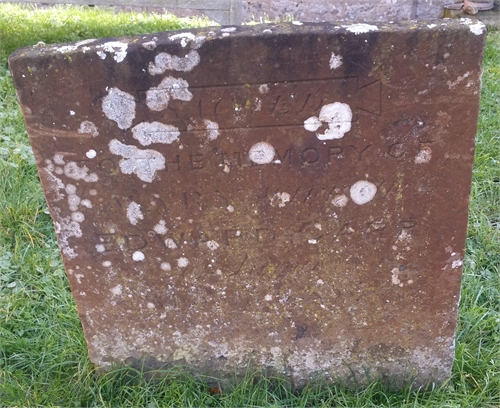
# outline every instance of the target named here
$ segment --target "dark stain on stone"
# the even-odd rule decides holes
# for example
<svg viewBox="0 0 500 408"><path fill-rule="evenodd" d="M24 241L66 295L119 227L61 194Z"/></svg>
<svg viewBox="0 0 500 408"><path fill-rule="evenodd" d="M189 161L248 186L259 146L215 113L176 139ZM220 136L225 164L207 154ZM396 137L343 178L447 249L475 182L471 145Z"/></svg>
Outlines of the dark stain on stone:
<svg viewBox="0 0 500 408"><path fill-rule="evenodd" d="M297 324L296 325L296 333L295 340L297 340L306 336L307 329L307 325Z"/></svg>

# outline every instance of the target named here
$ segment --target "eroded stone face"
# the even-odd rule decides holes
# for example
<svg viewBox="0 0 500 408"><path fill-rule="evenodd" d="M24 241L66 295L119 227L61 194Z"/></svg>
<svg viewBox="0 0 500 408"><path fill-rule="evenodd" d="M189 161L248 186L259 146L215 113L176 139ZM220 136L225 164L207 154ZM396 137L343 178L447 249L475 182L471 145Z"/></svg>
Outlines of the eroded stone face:
<svg viewBox="0 0 500 408"><path fill-rule="evenodd" d="M183 363L200 372L231 378L235 372L244 373L248 364L288 376L299 387L312 377L366 381L366 375L403 381L413 376L417 384L446 380L451 370L477 116L484 27L466 20L398 25L275 25L206 29L18 50L9 60L67 272L82 321L92 361L104 369L115 363L142 364L152 367Z"/></svg>

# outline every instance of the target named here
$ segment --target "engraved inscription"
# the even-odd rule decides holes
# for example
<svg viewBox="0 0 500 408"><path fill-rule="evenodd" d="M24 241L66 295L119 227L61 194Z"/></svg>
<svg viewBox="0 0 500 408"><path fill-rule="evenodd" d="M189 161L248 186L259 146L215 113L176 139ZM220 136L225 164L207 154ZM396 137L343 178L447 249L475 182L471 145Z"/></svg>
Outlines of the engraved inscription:
<svg viewBox="0 0 500 408"><path fill-rule="evenodd" d="M302 126L305 119L313 115L319 115L322 106L336 102L349 104L353 110L354 121L358 112L377 116L381 115L381 81L376 81L359 88L359 79L355 77L347 77L304 81L295 81L277 82L270 84L248 84L212 87L202 87L190 86L189 90L193 97L191 103L197 106L197 112L200 119L209 119L218 123L221 129L231 129L240 127L253 128L272 126ZM169 116L172 120L183 117L191 117L183 112L191 105L176 100L169 102L168 107L170 111ZM146 100L146 91L138 91L136 100L140 102ZM227 112L232 112L240 119L236 121L228 121ZM259 90L263 85L267 85L267 93L263 96Z"/></svg>
<svg viewBox="0 0 500 408"><path fill-rule="evenodd" d="M392 223L390 219L381 217L375 220L330 220L319 223L313 220L298 224L292 229L261 227L250 228L246 227L235 227L224 229L201 230L188 225L181 226L165 234L159 234L154 231L150 231L140 234L130 232L104 233L96 234L95 247L97 254L105 255L110 253L119 251L124 252L142 250L151 246L163 248L168 253L175 250L182 251L188 248L196 248L214 242L220 243L224 246L216 245L220 249L226 248L249 247L256 245L266 246L278 241L292 249L294 245L307 244L326 246L334 246L344 237L355 236L360 239L367 240L378 239L389 236L398 237L404 236L417 228L417 219L402 219Z"/></svg>

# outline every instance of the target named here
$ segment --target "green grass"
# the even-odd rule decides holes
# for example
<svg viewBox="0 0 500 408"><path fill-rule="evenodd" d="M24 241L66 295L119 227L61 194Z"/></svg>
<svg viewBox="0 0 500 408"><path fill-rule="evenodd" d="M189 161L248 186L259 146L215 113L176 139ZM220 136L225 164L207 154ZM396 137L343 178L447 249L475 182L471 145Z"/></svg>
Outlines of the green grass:
<svg viewBox="0 0 500 408"><path fill-rule="evenodd" d="M138 372L115 371L98 377L89 361L80 324L64 273L51 222L42 193L24 125L6 63L7 56L18 47L44 42L49 43L119 35L127 35L207 25L207 20L178 19L170 15L114 13L97 8L54 8L43 10L0 3L0 406L209 406L246 407L253 406L282 407L286 406L393 407L500 407L500 80L500 32L489 33L485 55L481 107L470 209L469 226L453 375L449 382L440 388L424 390L391 390L377 382L358 390L348 390L338 386L311 386L295 394L284 380L249 375L230 390L212 396L206 381L192 378L174 370L165 373L163 379L149 380Z"/></svg>

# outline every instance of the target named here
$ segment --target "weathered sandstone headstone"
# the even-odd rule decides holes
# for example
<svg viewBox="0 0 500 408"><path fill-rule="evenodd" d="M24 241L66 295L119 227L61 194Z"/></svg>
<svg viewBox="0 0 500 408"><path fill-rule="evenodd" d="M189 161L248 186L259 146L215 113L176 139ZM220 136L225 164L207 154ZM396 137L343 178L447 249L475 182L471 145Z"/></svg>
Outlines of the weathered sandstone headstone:
<svg viewBox="0 0 500 408"><path fill-rule="evenodd" d="M400 24L284 25L214 28L21 49L11 57L10 63L58 240L93 362L101 368L124 362L153 368L183 363L195 372L230 377L251 367L286 375L299 387L312 377L364 381L375 378L442 382L449 376L454 356L454 343L480 88L481 61L485 30L480 23L466 20Z"/></svg>

